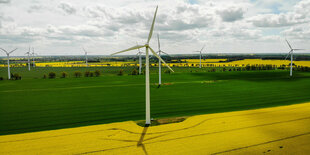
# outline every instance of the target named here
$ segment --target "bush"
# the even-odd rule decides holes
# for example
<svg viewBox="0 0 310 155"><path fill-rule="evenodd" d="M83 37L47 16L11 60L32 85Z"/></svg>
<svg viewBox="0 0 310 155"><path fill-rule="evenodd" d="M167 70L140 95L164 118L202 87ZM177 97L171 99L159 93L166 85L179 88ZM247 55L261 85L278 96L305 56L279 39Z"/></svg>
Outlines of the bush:
<svg viewBox="0 0 310 155"><path fill-rule="evenodd" d="M90 71L85 71L84 75L85 77L89 77L90 75Z"/></svg>
<svg viewBox="0 0 310 155"><path fill-rule="evenodd" d="M50 72L48 75L50 79L52 79L56 78L56 73L54 72Z"/></svg>
<svg viewBox="0 0 310 155"><path fill-rule="evenodd" d="M120 76L124 75L124 70L122 69L121 68L118 74Z"/></svg>
<svg viewBox="0 0 310 155"><path fill-rule="evenodd" d="M138 75L138 73L137 69L134 69L131 74L132 75Z"/></svg>
<svg viewBox="0 0 310 155"><path fill-rule="evenodd" d="M89 75L90 77L94 77L94 72L90 72Z"/></svg>
<svg viewBox="0 0 310 155"><path fill-rule="evenodd" d="M0 81L4 80L4 78L2 77L0 77Z"/></svg>
<svg viewBox="0 0 310 155"><path fill-rule="evenodd" d="M43 76L43 79L46 79L47 77L47 75L45 73Z"/></svg>
<svg viewBox="0 0 310 155"><path fill-rule="evenodd" d="M74 74L75 77L77 78L82 76L82 73L79 71L75 71Z"/></svg>
<svg viewBox="0 0 310 155"><path fill-rule="evenodd" d="M12 79L15 80L21 80L21 76L17 73L15 73L14 75L13 73Z"/></svg>
<svg viewBox="0 0 310 155"><path fill-rule="evenodd" d="M169 70L165 70L164 73L169 74L172 72Z"/></svg>
<svg viewBox="0 0 310 155"><path fill-rule="evenodd" d="M61 72L61 78L66 78L68 75L69 74L65 72Z"/></svg>
<svg viewBox="0 0 310 155"><path fill-rule="evenodd" d="M94 73L96 77L99 77L101 74L100 70L96 70Z"/></svg>

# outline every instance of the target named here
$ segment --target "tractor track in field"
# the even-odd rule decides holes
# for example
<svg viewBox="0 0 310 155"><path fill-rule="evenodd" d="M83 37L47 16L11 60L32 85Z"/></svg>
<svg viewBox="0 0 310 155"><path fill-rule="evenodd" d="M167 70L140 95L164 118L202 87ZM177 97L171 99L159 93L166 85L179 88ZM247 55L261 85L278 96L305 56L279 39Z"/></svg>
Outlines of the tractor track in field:
<svg viewBox="0 0 310 155"><path fill-rule="evenodd" d="M141 86L145 85L144 83L140 84L136 83L138 84L131 84L113 85L105 85L87 86L71 87L53 88L35 89L26 89L14 90L10 90L0 91L0 93L20 92L37 91L48 91L63 90L80 89L100 88L118 87L122 87L137 86ZM195 83L206 83L204 84L219 82L224 81L228 81L226 80L204 80L202 81L198 81L180 82L171 82L171 84L178 84ZM156 85L156 83L151 84L154 85Z"/></svg>
<svg viewBox="0 0 310 155"><path fill-rule="evenodd" d="M303 120L310 119L310 115L309 117L301 118L292 120L282 121L264 124L252 126L245 127L227 130L213 132L200 134L193 135L175 138L170 139L160 140L152 142L143 143L143 145L158 143L183 139L189 138L202 136L207 135L217 134L222 133L235 131L253 128L260 127L268 126L273 125L279 124L292 122L299 121ZM211 153L212 155L225 153L239 150L257 146L266 144L274 142L281 141L294 138L303 136L308 135L310 134L310 132L306 132L306 133L299 134L282 138L269 141L257 144L246 146L244 146L237 148L229 150L221 151L222 152ZM86 152L78 153L75 155L84 154L89 154L103 152L108 151L125 148L130 147L135 147L138 145L129 145L120 147L105 149L101 150L97 150ZM102 139L105 140L112 140L126 142L134 142L136 141L117 139ZM161 135L161 136L151 138L154 139L165 135ZM145 139L148 140L150 139Z"/></svg>
<svg viewBox="0 0 310 155"><path fill-rule="evenodd" d="M174 154L203 153L215 155L222 154L236 154L244 152L282 154L280 153L298 154L302 154L309 151L310 130L309 129L310 115L308 112L310 108L310 103L286 106L224 113L201 115L195 116L179 123L149 127L141 127L131 122L123 122L91 126L48 131L0 136L0 148L1 146L0 154L16 154L20 153L27 154L156 154L167 153ZM295 149L296 147L301 149Z"/></svg>
<svg viewBox="0 0 310 155"><path fill-rule="evenodd" d="M159 132L146 133L146 135L151 135L167 133L176 132L185 130L197 127L202 124L207 122L207 121L219 119L235 117L242 116L259 115L268 113L272 113L282 111L283 113L283 110L281 109L279 110L268 111L262 112L256 112L248 114L242 114L232 115L220 117L215 117L206 119L196 124L189 127L182 128L180 129L167 131ZM74 133L70 134L65 134L61 135L53 136L40 137L31 139L27 139L12 141L0 141L0 143L6 143L22 141L34 140L48 138L58 137L71 135L78 134L82 134L94 132L111 131L120 131L125 132L130 134L134 134L138 135L142 133L140 132L135 132L124 129L118 128L110 128L106 129L98 130L91 131ZM230 131L239 130L243 129L256 127L270 125L282 123L290 122L307 119L310 119L310 115L309 117L301 118L292 120L277 122L259 125L255 126L240 128L224 131L214 132L217 133L226 132ZM305 107L295 107L297 108L292 108L284 111L289 111L303 108ZM16 129L18 130L22 130L27 128L22 128L24 129ZM49 127L47 126L42 126L45 127ZM213 134L211 133L206 133L209 134ZM204 135L206 134L201 134Z"/></svg>

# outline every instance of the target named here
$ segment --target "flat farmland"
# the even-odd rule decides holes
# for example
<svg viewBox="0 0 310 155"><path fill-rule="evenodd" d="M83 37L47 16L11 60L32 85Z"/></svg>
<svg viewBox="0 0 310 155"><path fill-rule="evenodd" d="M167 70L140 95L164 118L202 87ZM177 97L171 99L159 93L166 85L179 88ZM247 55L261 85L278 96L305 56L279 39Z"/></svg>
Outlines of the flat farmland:
<svg viewBox="0 0 310 155"><path fill-rule="evenodd" d="M0 81L0 134L3 135L48 130L75 127L133 120L143 120L145 116L145 77L142 75L134 75L115 76L119 69L118 67L105 72L104 68L99 68L105 73L98 77L94 77L42 79L42 75L52 71L59 73L67 70L62 70L59 68L43 68L36 70L36 74L29 74L25 72L19 72L25 79L18 81ZM190 72L186 69L178 68L174 74L163 74L162 80L164 84L159 89L156 84L158 81L158 75L155 71L151 76L151 117L155 118L161 118L213 113L243 110L277 106L308 102L310 101L310 74L303 72L294 72L294 78L289 78L289 71L255 71L233 72ZM69 75L74 72L74 69L70 68ZM84 68L79 70L83 71L88 69ZM1 71L1 76L6 74ZM151 68L152 72L157 68Z"/></svg>

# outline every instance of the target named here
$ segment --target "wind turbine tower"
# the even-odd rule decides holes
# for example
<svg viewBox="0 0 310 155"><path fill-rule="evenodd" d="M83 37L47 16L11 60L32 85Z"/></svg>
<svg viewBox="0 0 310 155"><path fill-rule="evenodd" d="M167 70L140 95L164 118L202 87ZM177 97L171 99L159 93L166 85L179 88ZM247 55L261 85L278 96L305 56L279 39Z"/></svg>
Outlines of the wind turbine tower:
<svg viewBox="0 0 310 155"><path fill-rule="evenodd" d="M24 53L28 55L28 69L30 72L30 56L31 52L30 51L30 46L29 49L27 53Z"/></svg>
<svg viewBox="0 0 310 155"><path fill-rule="evenodd" d="M157 34L158 44L158 50L160 51L157 52L159 56L160 57L161 57L161 53L163 53L168 55L170 55L165 52L161 50L160 42L159 38L159 34ZM158 64L159 62L159 84L160 86L162 82L161 79L161 61L159 60Z"/></svg>
<svg viewBox="0 0 310 155"><path fill-rule="evenodd" d="M86 67L88 67L88 59L87 55L88 53L84 48L83 46L83 50L85 53L85 57Z"/></svg>
<svg viewBox="0 0 310 155"><path fill-rule="evenodd" d="M155 56L161 61L173 72L174 72L166 63L149 45L149 43L152 37L155 21L158 8L158 6L157 5L156 9L152 23L152 24L147 41L145 45L137 45L122 51L114 53L113 55L125 52L142 48L145 48L146 58L146 72L145 76L146 80L146 117L146 126L150 125L151 124L150 111L150 82L149 75L150 77L149 70L149 50L151 51L154 56Z"/></svg>
<svg viewBox="0 0 310 155"><path fill-rule="evenodd" d="M139 57L139 75L141 75L142 71L142 53L144 53L139 50L141 49L138 49L138 53L137 54ZM138 46L138 43L137 44Z"/></svg>
<svg viewBox="0 0 310 155"><path fill-rule="evenodd" d="M200 61L199 68L202 68L202 61L201 63L202 59L202 52L205 47L204 45L200 51L196 51L194 52L199 52L200 54Z"/></svg>
<svg viewBox="0 0 310 155"><path fill-rule="evenodd" d="M8 79L10 80L11 79L10 66L9 57L10 59L10 54L14 52L16 49L17 51L17 48L9 52L8 52L2 48L0 48L2 51L6 53L7 57L8 73Z"/></svg>

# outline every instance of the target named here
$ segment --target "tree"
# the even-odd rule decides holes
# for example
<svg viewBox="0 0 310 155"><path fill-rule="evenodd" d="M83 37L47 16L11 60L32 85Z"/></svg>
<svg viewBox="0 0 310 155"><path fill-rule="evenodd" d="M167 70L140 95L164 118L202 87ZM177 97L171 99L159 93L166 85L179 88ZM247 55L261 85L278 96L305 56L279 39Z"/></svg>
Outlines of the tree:
<svg viewBox="0 0 310 155"><path fill-rule="evenodd" d="M61 72L61 76L62 78L66 78L68 75L69 74L65 72Z"/></svg>
<svg viewBox="0 0 310 155"><path fill-rule="evenodd" d="M124 75L124 70L122 69L121 68L118 74L120 76Z"/></svg>
<svg viewBox="0 0 310 155"><path fill-rule="evenodd" d="M90 72L89 75L90 77L94 77L94 72Z"/></svg>
<svg viewBox="0 0 310 155"><path fill-rule="evenodd" d="M52 79L56 78L56 73L55 72L51 72L48 74L50 79Z"/></svg>
<svg viewBox="0 0 310 155"><path fill-rule="evenodd" d="M75 77L77 78L82 76L82 73L79 71L75 71L74 74Z"/></svg>
<svg viewBox="0 0 310 155"><path fill-rule="evenodd" d="M14 80L21 80L21 76L17 73L14 73L12 77Z"/></svg>
<svg viewBox="0 0 310 155"><path fill-rule="evenodd" d="M134 75L138 75L138 73L137 69L134 69L131 74Z"/></svg>
<svg viewBox="0 0 310 155"><path fill-rule="evenodd" d="M89 77L90 75L90 71L85 71L84 75L85 77Z"/></svg>
<svg viewBox="0 0 310 155"><path fill-rule="evenodd" d="M100 70L96 70L94 73L96 77L99 77L101 74Z"/></svg>

